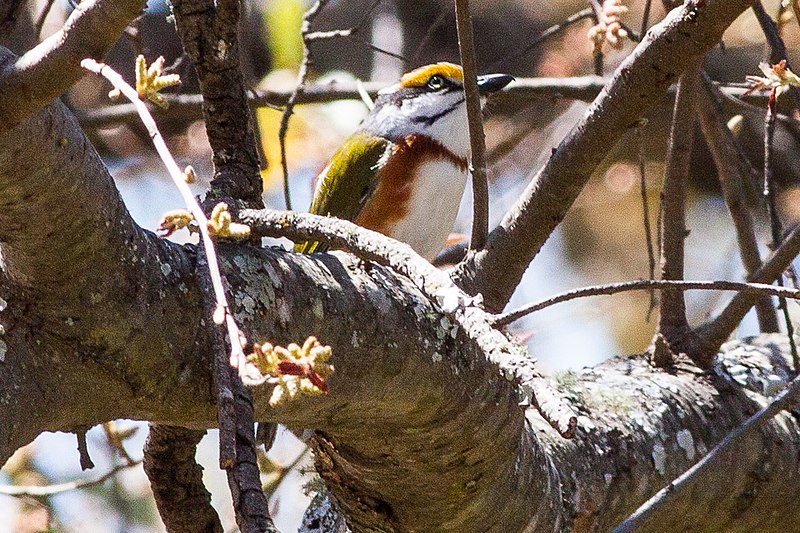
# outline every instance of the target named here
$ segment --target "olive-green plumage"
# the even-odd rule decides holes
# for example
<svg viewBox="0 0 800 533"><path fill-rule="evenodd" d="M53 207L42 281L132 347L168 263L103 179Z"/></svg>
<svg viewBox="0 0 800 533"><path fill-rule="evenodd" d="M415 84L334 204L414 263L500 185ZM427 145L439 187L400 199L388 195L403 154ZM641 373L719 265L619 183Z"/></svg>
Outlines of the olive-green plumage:
<svg viewBox="0 0 800 533"><path fill-rule="evenodd" d="M347 140L334 155L324 173L318 177L319 181L309 212L320 215L331 216L351 221L355 219L377 186L377 166L391 143L386 139L365 133L356 133ZM295 244L294 251L300 253L324 252L328 247L314 240Z"/></svg>

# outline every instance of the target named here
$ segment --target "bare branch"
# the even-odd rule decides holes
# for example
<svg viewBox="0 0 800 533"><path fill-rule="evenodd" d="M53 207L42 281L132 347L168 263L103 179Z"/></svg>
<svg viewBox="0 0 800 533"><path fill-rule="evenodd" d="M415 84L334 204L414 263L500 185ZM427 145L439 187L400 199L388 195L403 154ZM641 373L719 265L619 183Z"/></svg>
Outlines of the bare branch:
<svg viewBox="0 0 800 533"><path fill-rule="evenodd" d="M287 101L282 115L278 134L281 156L281 163L283 174L284 198L286 210L292 209L286 149L286 136L288 131L289 121L293 113L293 109L299 97L303 95L309 66L313 62L309 45L309 36L311 32L311 26L318 13L323 9L329 0L317 0L304 15L301 30L304 46L303 57L298 72L296 84Z"/></svg>
<svg viewBox="0 0 800 533"><path fill-rule="evenodd" d="M473 216L470 246L472 250L479 250L484 247L488 236L489 214L488 181L486 162L486 150L479 91L477 84L477 72L472 24L469 7L469 0L455 0L456 23L461 61L464 72L464 84L470 144L470 170L473 193Z"/></svg>
<svg viewBox="0 0 800 533"><path fill-rule="evenodd" d="M578 419L571 409L562 402L554 401L560 396L551 390L548 384L534 367L532 361L493 359L491 354L495 353L500 345L505 337L490 326L491 317L476 306L476 302L454 286L447 274L433 266L417 254L407 245L344 220L304 213L291 212L242 210L240 214L241 222L249 225L255 235L287 238L297 241L315 240L352 252L360 258L388 266L407 277L433 302L437 302L444 312L470 334L506 376L520 387L525 401L540 407L540 414L565 437L572 436Z"/></svg>
<svg viewBox="0 0 800 533"><path fill-rule="evenodd" d="M650 222L649 203L646 178L646 160L644 150L644 123L637 130L637 134L639 146L638 158L640 179L640 191L642 206L643 227L645 235L645 241L648 260L648 279L652 280L655 279L655 253ZM648 323L652 312L656 308L655 290L650 290L650 302L646 316Z"/></svg>
<svg viewBox="0 0 800 533"><path fill-rule="evenodd" d="M783 238L783 231L776 204L776 197L773 170L773 145L776 123L775 119L777 92L773 89L766 111L764 129L764 160L763 195L766 201L767 213L770 222L771 236L771 248L775 250ZM800 359L794 339L794 330L785 298L779 298L779 306L783 315L792 356L795 372L800 372ZM783 286L783 277L781 274L776 281L779 286Z"/></svg>
<svg viewBox="0 0 800 533"><path fill-rule="evenodd" d="M633 281L607 284L575 289L558 294L501 315L497 315L492 322L494 326L501 327L509 324L523 317L553 305L580 298L603 295L611 295L623 292L654 289L658 290L673 289L680 292L692 290L733 291L751 294L775 296L800 300L800 290L761 283L754 283L727 281L697 281L675 280L637 280Z"/></svg>
<svg viewBox="0 0 800 533"><path fill-rule="evenodd" d="M227 202L235 209L240 206L255 208L264 206L261 196L263 188L254 128L244 79L240 65L240 52L238 36L240 9L238 0L175 0L172 4L176 27L187 56L192 60L199 79L206 130L213 154L214 177L205 199L206 204L212 206L221 201Z"/></svg>
<svg viewBox="0 0 800 533"><path fill-rule="evenodd" d="M557 97L590 102L598 95L608 80L594 76L579 76L566 78L519 78L502 90L494 94L493 101L497 103L512 103L516 109L536 102L543 98ZM297 97L296 104L326 103L342 100L363 100L358 84L349 82L337 82L324 85L307 85ZM176 95L164 94L164 98L170 105L168 112L155 107L152 111L157 118L166 117L175 120L195 120L202 117L202 95ZM138 120L135 108L129 104L116 104L85 111L80 116L81 123L86 127L103 127L131 119ZM249 91L250 105L281 109L291 96L292 91L270 91ZM747 88L736 85L730 86L716 84L725 95L741 106L749 103L765 104L768 98L760 92L747 94ZM386 84L378 82L366 82L361 85L373 99ZM778 120L792 120L784 115L778 115ZM503 112L505 105L496 107L498 114Z"/></svg>
<svg viewBox="0 0 800 533"><path fill-rule="evenodd" d="M648 29L649 20L652 2L652 0L645 0L645 4L642 17L641 28L639 36L643 39Z"/></svg>
<svg viewBox="0 0 800 533"><path fill-rule="evenodd" d="M660 213L661 221L661 280L682 280L684 275L684 257L685 239L687 235L685 211L689 174L689 166L694 137L695 115L695 103L699 86L698 71L691 70L684 73L679 80L672 121L668 147ZM690 330L687 319L683 292L666 289L661 294L659 324L655 334L660 342L655 342L652 355L656 365L663 368L674 363L673 356L686 351Z"/></svg>
<svg viewBox="0 0 800 533"><path fill-rule="evenodd" d="M6 57L0 64L0 133L13 127L63 93L77 81L84 73L79 64L81 59L88 57L102 59L131 20L139 14L145 5L145 0L86 0L78 5L60 30L19 58Z"/></svg>
<svg viewBox="0 0 800 533"><path fill-rule="evenodd" d="M719 347L735 329L749 310L758 300L758 296L746 293L740 293L735 296L715 319L697 329L697 333L705 339L705 356L710 362ZM749 277L747 281L762 283L769 283L777 280L790 265L792 261L800 252L800 226L795 226L784 239L778 247L765 261L761 267Z"/></svg>
<svg viewBox="0 0 800 533"><path fill-rule="evenodd" d="M496 311L504 306L533 258L563 218L594 170L610 151L615 142L634 125L646 110L657 102L676 78L687 68L696 64L705 53L716 44L727 26L751 4L748 0L707 0L701 3L690 2L670 12L664 20L649 31L646 37L619 68L613 78L532 181L515 206L505 215L498 228L492 231L486 248L457 268L453 276L469 294L483 293L488 309Z"/></svg>
<svg viewBox="0 0 800 533"><path fill-rule="evenodd" d="M715 88L711 84L707 77L703 76L703 88L698 91L696 104L700 124L717 170L723 195L734 224L741 258L748 277L762 265L755 234L752 217L749 211L745 194L746 186L753 180L755 171L743 154L736 138L723 120L721 107L714 95ZM761 298L756 307L761 332L778 332L777 318L770 298Z"/></svg>
<svg viewBox="0 0 800 533"><path fill-rule="evenodd" d="M211 495L205 488L202 477L202 469L195 459L197 445L207 432L172 426L153 424L146 442L144 452L144 468L151 485L160 517L170 533L190 533L194 532L221 533L223 529L217 514L211 505Z"/></svg>
<svg viewBox="0 0 800 533"><path fill-rule="evenodd" d="M105 473L99 476L76 480L64 483L41 486L0 486L0 494L17 497L47 498L55 495L74 490L92 487L103 483L114 476L119 472L139 465L143 461L139 460L130 463L118 464Z"/></svg>

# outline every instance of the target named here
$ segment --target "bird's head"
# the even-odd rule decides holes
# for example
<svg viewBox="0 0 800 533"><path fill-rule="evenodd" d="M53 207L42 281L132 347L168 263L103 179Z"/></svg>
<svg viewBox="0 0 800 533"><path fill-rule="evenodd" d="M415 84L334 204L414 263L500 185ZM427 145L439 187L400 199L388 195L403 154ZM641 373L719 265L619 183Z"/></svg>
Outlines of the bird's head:
<svg viewBox="0 0 800 533"><path fill-rule="evenodd" d="M361 128L379 136L395 141L417 134L426 136L440 143L458 157L466 158L469 151L469 140L465 99L463 84L464 79L462 67L449 63L436 63L419 68L404 75L398 83L384 89L379 93L373 110ZM478 77L478 87L482 97L501 89L513 80L512 76L505 74L491 74Z"/></svg>

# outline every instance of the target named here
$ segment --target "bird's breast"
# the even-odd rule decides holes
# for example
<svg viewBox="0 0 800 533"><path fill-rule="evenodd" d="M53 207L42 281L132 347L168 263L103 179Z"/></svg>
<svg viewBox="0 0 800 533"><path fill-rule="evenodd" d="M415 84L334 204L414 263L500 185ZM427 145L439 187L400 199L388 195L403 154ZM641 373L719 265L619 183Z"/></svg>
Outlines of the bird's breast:
<svg viewBox="0 0 800 533"><path fill-rule="evenodd" d="M440 146L427 146L431 141L412 140L396 148L378 172L378 185L354 222L362 226L377 231L408 244L420 255L431 261L440 252L453 227L467 179L466 161L442 150Z"/></svg>

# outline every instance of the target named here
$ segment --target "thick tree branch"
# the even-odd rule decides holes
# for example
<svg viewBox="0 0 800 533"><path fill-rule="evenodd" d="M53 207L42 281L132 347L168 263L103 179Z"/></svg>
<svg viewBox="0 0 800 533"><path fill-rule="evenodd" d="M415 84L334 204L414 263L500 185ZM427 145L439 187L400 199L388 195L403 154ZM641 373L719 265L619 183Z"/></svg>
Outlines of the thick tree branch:
<svg viewBox="0 0 800 533"><path fill-rule="evenodd" d="M49 104L52 99L60 95L84 75L79 62L88 56L101 61L130 21L140 13L146 4L145 0L88 0L78 5L60 30L17 59L0 48L0 134L18 124L33 113Z"/></svg>
<svg viewBox="0 0 800 533"><path fill-rule="evenodd" d="M144 453L144 468L150 482L161 519L170 533L222 533L223 529L218 517L211 504L211 495L205 488L202 478L202 469L195 461L196 447L206 432L178 427L161 425L151 425Z"/></svg>
<svg viewBox="0 0 800 533"><path fill-rule="evenodd" d="M172 4L177 30L186 53L191 58L198 76L203 97L203 114L210 144L212 148L215 173L211 188L206 201L212 204L219 200L240 201L247 207L259 207L263 205L261 194L263 189L253 124L244 80L240 65L238 34L239 10L239 0L227 0L216 3L212 0L175 0Z"/></svg>
<svg viewBox="0 0 800 533"><path fill-rule="evenodd" d="M221 250L238 317L251 339L284 344L314 335L333 347L335 368L328 395L298 398L275 409L268 408L269 386L253 389L256 415L298 427L317 427L320 471L350 520L359 527L463 531L481 529L549 531L563 527L610 528L741 422L756 401L722 378L699 380L679 369L674 376L656 372L640 360L615 360L558 385L585 419L574 441L565 441L531 410L527 414L534 431L526 431L517 391L491 360L511 363L521 352L496 332L484 341L494 349L487 356L480 341L438 308L406 278L389 269L338 253L301 256L280 251L224 246ZM17 382L28 400L24 412L0 396L0 458L41 431L123 417L205 428L216 424L209 340L199 323L203 316L190 249L164 243L133 227L123 210L93 226L95 213L119 201L95 153L74 135L74 123L57 104L0 140L0 198L10 206L0 212L3 238L39 232L21 222L62 207L21 200L33 190L43 195L54 182L73 195L62 199L66 228L55 226L38 251L42 258L61 251L68 260L49 258L68 271L74 262L94 275L102 299L72 298L75 276L61 279L60 293L22 284L21 268L36 267L37 261L17 262L34 250L12 239L6 260L14 282L0 293L11 305L3 314L14 326L3 339L9 344L0 376L0 390L14 390ZM792 418L783 417L739 457L736 477L728 468L713 470L711 479L726 479L726 492L696 493L687 508L703 508L703 513L678 513L670 519L685 527L704 530L727 520L731 510L743 510L737 496L753 493L753 477L747 474L767 457L771 466L788 474L759 482L757 494L732 528L751 528L776 508L788 528L797 518L787 502L797 497L797 475L793 463L800 435ZM731 358L754 374L753 384L770 383L786 369L769 361L771 349L733 352ZM101 345L92 339L126 324L138 325L120 343ZM25 145L37 150L37 157L12 159ZM79 153L84 172L78 173L67 161ZM68 231L75 218L83 220L86 231ZM15 305L33 293L32 306ZM40 267L30 269L36 279L43 278ZM85 200L86 188L95 193L91 202ZM102 292L112 278L113 294Z"/></svg>
<svg viewBox="0 0 800 533"><path fill-rule="evenodd" d="M471 294L482 293L490 310L497 311L505 305L530 262L565 215L594 170L622 134L635 125L644 112L657 102L668 88L687 67L697 64L704 54L717 43L726 27L752 3L748 0L711 0L696 2L690 0L683 6L674 10L659 24L653 27L634 51L617 70L613 78L535 177L521 198L492 232L486 249L461 266L455 274L455 279Z"/></svg>
<svg viewBox="0 0 800 533"><path fill-rule="evenodd" d="M756 437L755 433L766 425L776 416L784 410L792 409L796 406L798 393L800 393L800 377L796 377L776 398L724 438L709 454L645 503L632 515L614 529L612 533L625 533L640 531L644 528L655 529L663 526L665 517L674 514L675 510L669 505L683 497L695 487L707 482L706 474L712 470L715 465L727 465L732 457L737 457L742 453L741 448L748 446L748 440Z"/></svg>

